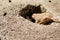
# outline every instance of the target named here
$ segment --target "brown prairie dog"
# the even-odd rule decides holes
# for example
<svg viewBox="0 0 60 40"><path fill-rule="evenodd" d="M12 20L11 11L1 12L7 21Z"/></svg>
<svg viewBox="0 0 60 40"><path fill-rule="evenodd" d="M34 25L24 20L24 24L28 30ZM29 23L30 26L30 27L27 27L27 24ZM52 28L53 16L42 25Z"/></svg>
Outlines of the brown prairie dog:
<svg viewBox="0 0 60 40"><path fill-rule="evenodd" d="M53 14L49 12L44 12L46 13L42 13L34 14L33 13L32 18L35 19L36 23L41 23L45 24L45 23L53 21L58 23L59 21L60 23L60 17L57 17L53 15Z"/></svg>
<svg viewBox="0 0 60 40"><path fill-rule="evenodd" d="M35 14L32 15L32 18L35 19L36 23L40 23L44 21L42 20L46 21L45 18L47 18L51 19L53 16L53 14L46 12L45 13L41 13Z"/></svg>

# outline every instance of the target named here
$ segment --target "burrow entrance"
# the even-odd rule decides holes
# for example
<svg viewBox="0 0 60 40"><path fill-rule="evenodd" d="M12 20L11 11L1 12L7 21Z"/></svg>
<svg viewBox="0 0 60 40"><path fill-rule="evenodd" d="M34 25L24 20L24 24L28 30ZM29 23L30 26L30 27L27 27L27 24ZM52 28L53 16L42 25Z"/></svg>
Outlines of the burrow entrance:
<svg viewBox="0 0 60 40"><path fill-rule="evenodd" d="M23 9L19 11L19 15L25 18L26 19L30 20L31 22L35 23L35 21L32 17L32 14L37 13L35 14L46 12L46 9L45 8L41 8L41 5L36 6L32 5L27 5L27 6L23 8ZM46 24L48 24L52 23L50 22L48 23Z"/></svg>

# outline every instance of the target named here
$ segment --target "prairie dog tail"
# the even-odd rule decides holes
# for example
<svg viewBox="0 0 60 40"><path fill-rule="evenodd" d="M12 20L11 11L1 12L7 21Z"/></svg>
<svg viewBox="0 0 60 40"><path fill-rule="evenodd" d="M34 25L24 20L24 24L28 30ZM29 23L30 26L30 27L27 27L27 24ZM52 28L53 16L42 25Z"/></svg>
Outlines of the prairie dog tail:
<svg viewBox="0 0 60 40"><path fill-rule="evenodd" d="M60 23L60 16L55 16L57 17L53 17L52 20L57 23Z"/></svg>

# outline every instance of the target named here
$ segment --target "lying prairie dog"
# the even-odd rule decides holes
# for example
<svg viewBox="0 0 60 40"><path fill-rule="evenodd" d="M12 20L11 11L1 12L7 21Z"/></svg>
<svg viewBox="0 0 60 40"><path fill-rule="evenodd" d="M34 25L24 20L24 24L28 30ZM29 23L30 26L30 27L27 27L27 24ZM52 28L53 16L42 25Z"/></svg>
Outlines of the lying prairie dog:
<svg viewBox="0 0 60 40"><path fill-rule="evenodd" d="M44 13L33 14L32 17L34 20L35 18L36 23L40 23L44 24L50 21L52 21L52 19L51 19L53 16L53 14L48 12L46 12Z"/></svg>
<svg viewBox="0 0 60 40"><path fill-rule="evenodd" d="M51 13L49 12L46 12L44 13L33 14L32 17L34 20L35 18L36 23L45 24L52 22L60 22L60 18L56 17Z"/></svg>

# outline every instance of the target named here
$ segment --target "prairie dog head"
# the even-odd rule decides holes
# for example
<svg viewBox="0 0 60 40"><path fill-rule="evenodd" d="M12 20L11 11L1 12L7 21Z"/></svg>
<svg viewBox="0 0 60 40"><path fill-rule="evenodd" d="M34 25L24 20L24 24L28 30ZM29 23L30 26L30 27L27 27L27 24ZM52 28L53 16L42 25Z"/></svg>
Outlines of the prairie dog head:
<svg viewBox="0 0 60 40"><path fill-rule="evenodd" d="M33 14L32 17L33 19L37 19L40 18L41 14L40 13L38 14Z"/></svg>

